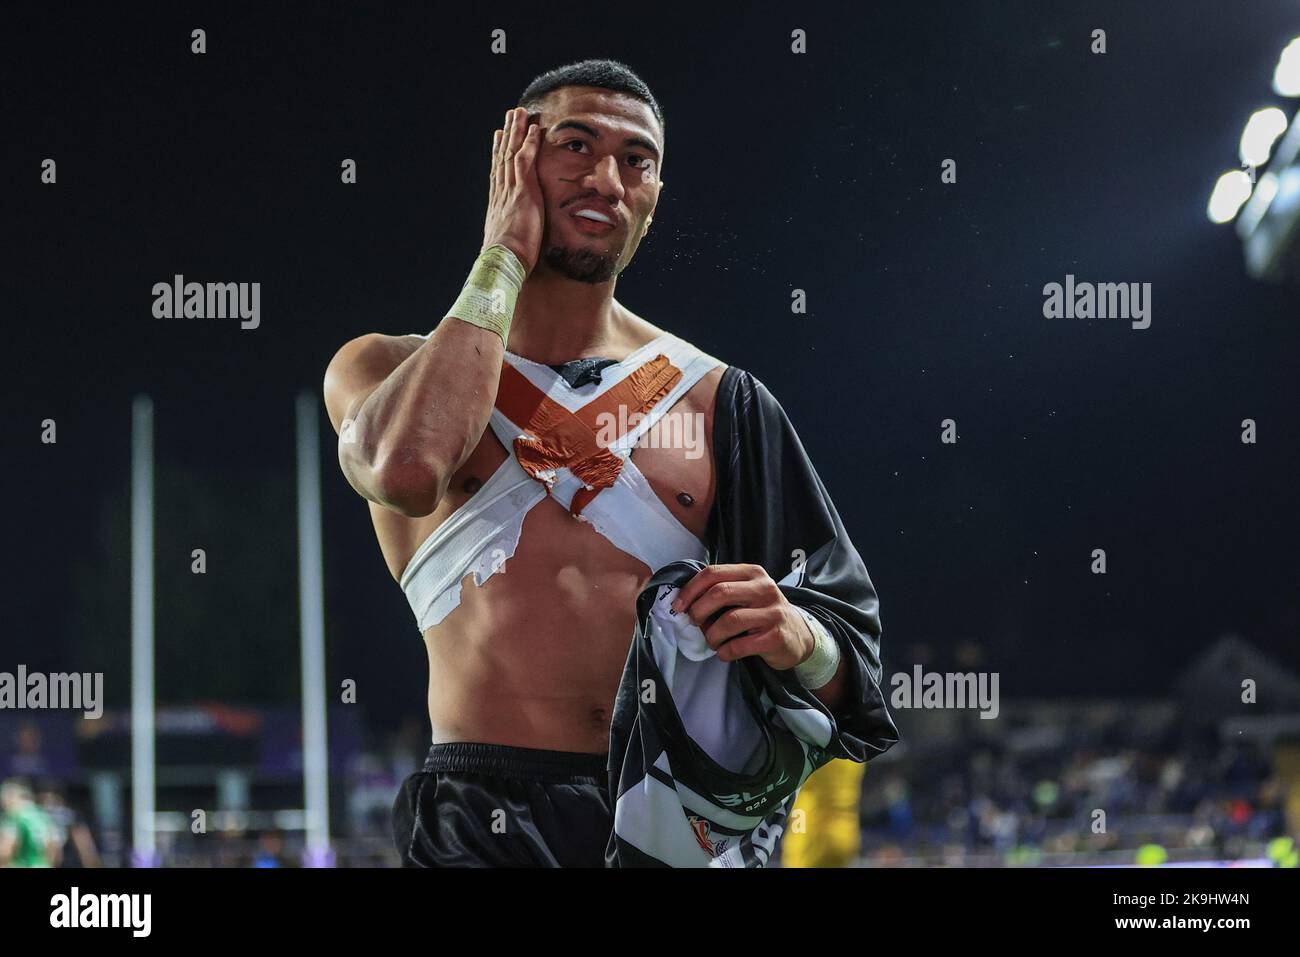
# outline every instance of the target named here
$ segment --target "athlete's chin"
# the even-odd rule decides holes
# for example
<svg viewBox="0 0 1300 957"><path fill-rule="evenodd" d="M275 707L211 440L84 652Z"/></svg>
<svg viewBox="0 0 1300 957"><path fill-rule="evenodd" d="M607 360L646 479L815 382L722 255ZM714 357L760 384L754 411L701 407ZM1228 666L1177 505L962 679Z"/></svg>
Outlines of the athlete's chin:
<svg viewBox="0 0 1300 957"><path fill-rule="evenodd" d="M543 259L552 270L572 280L593 284L608 282L621 272L620 249L584 243L580 244L552 244L547 247Z"/></svg>

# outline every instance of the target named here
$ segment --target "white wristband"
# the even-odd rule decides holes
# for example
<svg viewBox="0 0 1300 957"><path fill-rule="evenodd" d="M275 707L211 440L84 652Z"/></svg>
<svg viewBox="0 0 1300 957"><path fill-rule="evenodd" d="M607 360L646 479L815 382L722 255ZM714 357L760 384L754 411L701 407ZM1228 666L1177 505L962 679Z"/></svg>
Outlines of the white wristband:
<svg viewBox="0 0 1300 957"><path fill-rule="evenodd" d="M834 678L840 664L841 654L838 644L819 620L801 607L795 606L797 611L805 618L816 642L811 656L794 668L796 677L806 689L815 690L824 686Z"/></svg>

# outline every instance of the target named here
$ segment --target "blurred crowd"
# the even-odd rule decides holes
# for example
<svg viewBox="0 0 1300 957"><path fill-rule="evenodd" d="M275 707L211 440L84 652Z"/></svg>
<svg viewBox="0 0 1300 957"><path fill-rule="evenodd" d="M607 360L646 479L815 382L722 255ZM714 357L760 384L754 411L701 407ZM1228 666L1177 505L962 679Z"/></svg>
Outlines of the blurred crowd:
<svg viewBox="0 0 1300 957"><path fill-rule="evenodd" d="M1123 863L1157 863L1180 860L1234 860L1270 852L1270 841L1287 838L1287 784L1274 770L1273 745L1258 741L1220 742L1212 732L1135 745L1119 736L1057 748L1022 751L994 741L968 740L868 770L862 796L863 863L873 866L902 863L951 864Z"/></svg>
<svg viewBox="0 0 1300 957"><path fill-rule="evenodd" d="M827 824L786 840L785 866L852 866L1128 864L1266 858L1288 867L1297 862L1285 812L1298 801L1296 775L1279 774L1277 757L1286 749L1264 740L1225 740L1212 729L1170 731L1157 736L1127 734L1122 723L1102 732L1068 733L1036 746L1008 737L981 736L978 723L970 733L904 738L912 742L853 774L818 772L800 797L812 820ZM71 867L128 864L127 835L102 831L95 820L86 786L29 776L14 776L0 784L0 867ZM390 836L392 803L403 779L417 768L424 745L422 726L416 721L378 746L357 752L336 775L331 789L334 866L396 866ZM184 799L159 792L160 811L172 804L173 825L158 830L158 849L163 866L295 867L303 864L303 831L281 824L283 811L254 807L194 834ZM281 807L298 798L292 785L278 799Z"/></svg>

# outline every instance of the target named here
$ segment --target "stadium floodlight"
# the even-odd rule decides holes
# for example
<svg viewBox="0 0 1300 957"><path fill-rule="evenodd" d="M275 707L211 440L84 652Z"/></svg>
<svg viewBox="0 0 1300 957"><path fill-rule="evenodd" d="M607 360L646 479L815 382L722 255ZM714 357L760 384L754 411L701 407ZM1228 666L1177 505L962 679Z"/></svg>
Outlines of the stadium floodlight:
<svg viewBox="0 0 1300 957"><path fill-rule="evenodd" d="M1251 194L1252 186L1250 177L1243 170L1232 170L1220 176L1213 190L1207 209L1207 214L1214 223L1226 223L1232 220Z"/></svg>
<svg viewBox="0 0 1300 957"><path fill-rule="evenodd" d="M1283 50L1276 68L1273 79L1273 88L1276 93L1282 96L1293 97L1300 96L1300 38L1295 38Z"/></svg>
<svg viewBox="0 0 1300 957"><path fill-rule="evenodd" d="M1285 113L1277 107L1267 107L1252 114L1243 131L1240 143L1240 157L1243 164L1256 167L1264 165L1271 155L1273 144L1286 130L1288 123Z"/></svg>

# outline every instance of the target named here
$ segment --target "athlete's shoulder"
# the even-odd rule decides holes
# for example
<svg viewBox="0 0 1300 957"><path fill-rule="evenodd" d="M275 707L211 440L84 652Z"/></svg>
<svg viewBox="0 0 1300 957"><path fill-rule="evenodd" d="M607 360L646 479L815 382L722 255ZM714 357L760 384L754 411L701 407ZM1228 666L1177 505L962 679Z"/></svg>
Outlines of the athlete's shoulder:
<svg viewBox="0 0 1300 957"><path fill-rule="evenodd" d="M427 340L427 335L419 334L390 334L371 332L356 336L346 341L336 352L331 362L340 361L346 362L373 358L387 354L405 356L416 349Z"/></svg>
<svg viewBox="0 0 1300 957"><path fill-rule="evenodd" d="M384 376L403 361L423 344L425 338L418 335L390 335L379 333L366 333L348 340L336 351L327 368L326 380L355 375L360 371L363 376L385 368Z"/></svg>
<svg viewBox="0 0 1300 957"><path fill-rule="evenodd" d="M745 368L729 364L719 379L715 398L718 417L726 419L737 430L762 430L767 427L766 423L785 420L786 416L785 410L774 394L760 378Z"/></svg>
<svg viewBox="0 0 1300 957"><path fill-rule="evenodd" d="M423 344L425 338L415 335L389 335L378 333L367 333L348 340L337 350L327 366L323 383L323 393L328 415L337 430L355 401L366 396L408 357Z"/></svg>
<svg viewBox="0 0 1300 957"><path fill-rule="evenodd" d="M658 327L639 317L633 317L638 324L636 328L637 346L644 346L654 341L666 338L674 339L692 352L698 353L714 360L716 365L711 374L719 374L731 367L729 363L709 348L692 341L684 335L673 330Z"/></svg>

